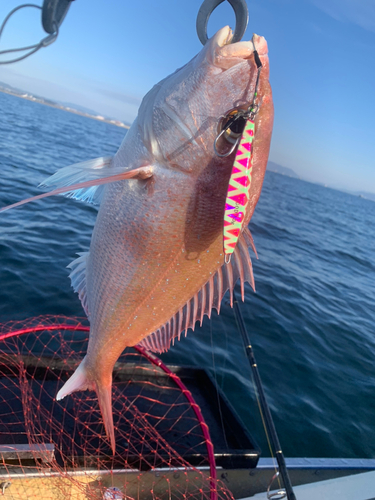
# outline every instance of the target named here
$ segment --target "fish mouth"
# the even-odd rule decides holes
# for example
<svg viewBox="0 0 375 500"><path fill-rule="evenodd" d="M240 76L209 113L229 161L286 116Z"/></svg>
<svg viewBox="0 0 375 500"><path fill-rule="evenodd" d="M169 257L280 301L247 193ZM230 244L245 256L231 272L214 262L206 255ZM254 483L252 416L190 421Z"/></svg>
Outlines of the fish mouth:
<svg viewBox="0 0 375 500"><path fill-rule="evenodd" d="M260 56L267 56L268 52L267 42L264 37L254 34L251 40L247 41L240 41L232 44L231 41L233 38L233 33L229 26L225 26L216 33L209 41L208 54L208 58L213 65L222 69L228 69L244 60L253 58L254 46Z"/></svg>

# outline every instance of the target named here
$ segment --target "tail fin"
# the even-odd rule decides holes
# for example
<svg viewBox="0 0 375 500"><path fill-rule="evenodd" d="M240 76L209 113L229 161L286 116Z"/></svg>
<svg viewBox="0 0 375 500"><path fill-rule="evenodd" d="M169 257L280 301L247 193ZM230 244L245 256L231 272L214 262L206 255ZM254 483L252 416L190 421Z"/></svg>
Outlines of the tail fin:
<svg viewBox="0 0 375 500"><path fill-rule="evenodd" d="M113 454L115 456L115 442L112 408L112 376L108 384L101 383L100 379L96 380L91 380L85 366L85 362L86 358L84 358L73 374L59 391L56 397L57 400L61 400L66 396L76 391L90 389L96 391L107 437L110 442Z"/></svg>

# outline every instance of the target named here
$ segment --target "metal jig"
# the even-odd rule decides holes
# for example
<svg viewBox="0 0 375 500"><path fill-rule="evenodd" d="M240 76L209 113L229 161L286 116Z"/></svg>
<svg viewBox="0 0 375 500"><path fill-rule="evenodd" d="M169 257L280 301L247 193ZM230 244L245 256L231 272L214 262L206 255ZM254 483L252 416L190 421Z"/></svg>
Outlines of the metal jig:
<svg viewBox="0 0 375 500"><path fill-rule="evenodd" d="M223 236L224 258L225 263L229 265L231 255L234 251L241 233L250 197L250 190L252 178L253 152L253 143L255 132L255 116L259 109L259 104L255 103L257 96L260 74L262 66L260 59L255 47L254 40L252 40L254 47L254 58L257 68L257 75L252 102L246 110L233 110L227 113L228 121L224 124L223 128L219 133L214 142L214 150L217 156L222 157L227 157L237 149L229 181L225 205L223 225ZM238 137L230 150L224 153L217 152L217 144L219 140L240 119L244 121L241 133L238 129L234 132ZM222 122L220 120L219 127Z"/></svg>

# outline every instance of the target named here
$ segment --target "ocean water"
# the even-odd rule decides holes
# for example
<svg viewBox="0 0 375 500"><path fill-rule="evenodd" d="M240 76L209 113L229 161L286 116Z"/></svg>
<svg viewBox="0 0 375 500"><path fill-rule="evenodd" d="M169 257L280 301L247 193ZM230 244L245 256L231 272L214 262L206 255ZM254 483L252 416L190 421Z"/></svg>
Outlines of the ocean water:
<svg viewBox="0 0 375 500"><path fill-rule="evenodd" d="M248 287L242 309L282 447L286 456L375 458L375 202L267 171L261 197L250 225L260 259L253 258L256 294ZM61 197L52 197L0 215L0 323L44 314L84 316L77 296L70 287L66 266L74 259L76 252L87 250L97 210L91 206ZM123 129L0 93L0 207L41 192L36 185L61 167L86 159L115 154L125 134ZM214 314L162 357L168 363L201 366L211 371L238 413L267 456L269 452L254 394L251 374L231 308L224 299L221 315Z"/></svg>

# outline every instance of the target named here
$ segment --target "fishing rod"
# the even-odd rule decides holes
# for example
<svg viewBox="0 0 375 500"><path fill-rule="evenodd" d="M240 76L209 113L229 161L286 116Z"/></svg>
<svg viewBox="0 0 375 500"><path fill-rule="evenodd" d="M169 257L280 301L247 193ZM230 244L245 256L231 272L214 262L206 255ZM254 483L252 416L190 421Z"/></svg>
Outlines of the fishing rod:
<svg viewBox="0 0 375 500"><path fill-rule="evenodd" d="M234 187L236 194L240 187L235 181L237 175L244 175L249 179L242 193L245 202L241 202L244 215L249 200L252 166L252 142L255 126L254 119L259 106L255 103L262 64L253 39L254 52L254 60L257 67L257 74L254 92L253 100L246 112L240 111L230 118L226 125L214 142L214 149L217 156L225 157L232 153L236 145L238 145L237 155L241 156L241 165L234 163L234 167L229 184L234 180ZM234 305L234 313L238 327L242 336L258 393L261 410L263 414L267 432L270 436L275 453L285 490L276 493L279 499L287 496L288 500L296 500L286 466L284 457L275 428L270 410L266 400L261 380L250 341L236 296L233 289ZM228 217L224 217L224 243L225 263L229 264L230 258L238 239L244 218L239 218L237 225L233 219L237 214L233 214L233 207L230 198L231 191L228 191L226 206L229 206ZM217 140L238 118L242 118L242 138L226 154L218 154L216 147ZM215 8L225 0L204 0L198 14L196 26L198 36L203 46L207 41L207 26L209 18ZM248 23L248 10L245 0L228 0L236 14L236 25L232 43L242 39ZM240 150L245 142L246 150L244 154ZM240 167L246 159L246 164L244 170ZM268 491L268 498L275 498L275 494L270 495ZM229 237L226 231L230 226ZM245 157L244 161L241 155Z"/></svg>
<svg viewBox="0 0 375 500"><path fill-rule="evenodd" d="M266 398L255 358L248 333L246 329L238 301L234 289L233 291L234 303L233 310L237 325L242 337L246 350L247 357L250 365L257 390L262 413L263 413L265 424L273 446L279 468L280 475L283 481L286 495L288 500L296 500L288 472L286 467L285 460L271 414Z"/></svg>

